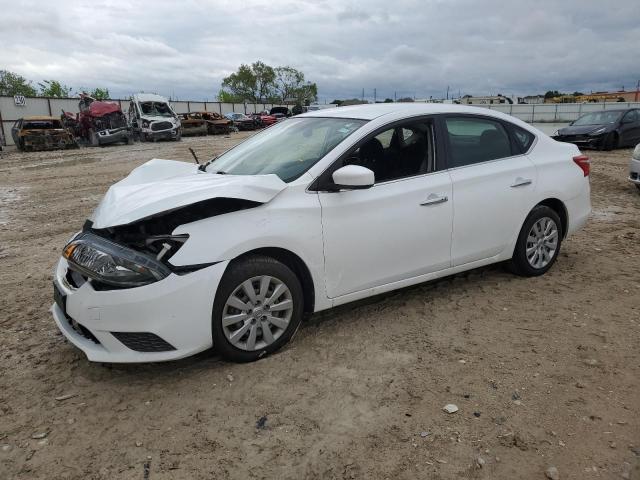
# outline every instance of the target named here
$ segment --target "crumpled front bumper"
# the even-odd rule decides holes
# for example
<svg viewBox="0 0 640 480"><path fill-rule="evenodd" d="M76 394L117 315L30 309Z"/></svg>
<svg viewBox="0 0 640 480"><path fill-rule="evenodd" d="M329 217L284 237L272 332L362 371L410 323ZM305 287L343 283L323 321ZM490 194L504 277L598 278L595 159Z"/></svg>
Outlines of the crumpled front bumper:
<svg viewBox="0 0 640 480"><path fill-rule="evenodd" d="M228 262L223 262L183 275L172 274L163 280L142 287L101 291L94 289L90 282L85 282L78 289L70 283L67 276L68 266L66 259L61 258L56 268L54 283L64 300L53 304L51 311L59 329L69 341L84 352L90 361L116 363L153 362L181 359L212 347L211 317L215 293ZM172 348L162 351L148 351L148 344L143 343L146 337L161 339ZM142 338L142 342L135 340Z"/></svg>
<svg viewBox="0 0 640 480"><path fill-rule="evenodd" d="M128 127L116 128L118 129L103 130L98 132L98 140L99 144L109 144L118 142L127 141L131 135L130 129Z"/></svg>
<svg viewBox="0 0 640 480"><path fill-rule="evenodd" d="M552 138L557 141L574 144L580 147L597 148L602 145L607 134L602 134L597 136L583 135L563 135L553 136Z"/></svg>

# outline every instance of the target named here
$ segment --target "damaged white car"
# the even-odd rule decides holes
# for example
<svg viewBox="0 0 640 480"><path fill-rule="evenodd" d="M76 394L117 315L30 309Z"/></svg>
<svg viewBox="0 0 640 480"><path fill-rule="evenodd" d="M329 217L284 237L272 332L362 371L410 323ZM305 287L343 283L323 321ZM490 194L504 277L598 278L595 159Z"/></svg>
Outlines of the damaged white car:
<svg viewBox="0 0 640 480"><path fill-rule="evenodd" d="M111 187L85 226L65 247L55 273L53 316L62 333L94 362L137 362L179 359L212 347L226 359L250 362L283 346L296 332L304 315L369 296L504 260L516 273L528 276L544 274L556 260L563 239L584 224L590 212L589 161L574 145L557 142L522 121L487 109L439 104L377 104L311 112L279 123L203 165L155 159L135 169L129 176Z"/></svg>

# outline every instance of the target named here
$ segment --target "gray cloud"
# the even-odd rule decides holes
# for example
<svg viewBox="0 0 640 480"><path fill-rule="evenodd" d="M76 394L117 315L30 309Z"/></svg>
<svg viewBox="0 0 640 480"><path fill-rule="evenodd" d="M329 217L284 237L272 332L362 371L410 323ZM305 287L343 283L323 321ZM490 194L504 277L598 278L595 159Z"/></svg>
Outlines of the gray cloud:
<svg viewBox="0 0 640 480"><path fill-rule="evenodd" d="M360 96L363 88L368 98L376 87L379 98L398 96L443 96L448 84L453 92L476 94L528 94L554 89L583 91L634 87L640 76L636 48L640 43L637 0L619 0L613 8L582 0L540 1L407 0L358 2L341 0L299 1L161 1L137 2L114 0L83 2L60 0L53 2L1 0L2 26L0 33L0 68L15 71L35 81L53 77L75 87L107 86L115 96L126 96L141 90L187 98L215 98L222 78L235 70L239 64L260 60L273 65L291 65L304 71L308 79L318 83L321 99Z"/></svg>

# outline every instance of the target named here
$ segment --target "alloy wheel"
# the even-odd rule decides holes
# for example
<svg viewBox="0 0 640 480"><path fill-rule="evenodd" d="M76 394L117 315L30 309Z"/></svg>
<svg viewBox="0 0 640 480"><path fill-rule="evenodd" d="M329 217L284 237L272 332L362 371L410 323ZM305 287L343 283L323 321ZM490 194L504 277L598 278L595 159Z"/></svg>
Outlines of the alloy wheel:
<svg viewBox="0 0 640 480"><path fill-rule="evenodd" d="M533 268L541 269L547 266L553 259L558 247L558 237L559 233L557 225L555 221L548 217L542 217L535 222L528 233L526 244L526 256L529 263Z"/></svg>
<svg viewBox="0 0 640 480"><path fill-rule="evenodd" d="M249 278L236 287L227 300L224 306L221 320L224 333L228 341L236 348L247 351L253 351L265 348L277 340L285 331L289 325L293 311L293 300L292 295L287 285L276 277L264 275Z"/></svg>

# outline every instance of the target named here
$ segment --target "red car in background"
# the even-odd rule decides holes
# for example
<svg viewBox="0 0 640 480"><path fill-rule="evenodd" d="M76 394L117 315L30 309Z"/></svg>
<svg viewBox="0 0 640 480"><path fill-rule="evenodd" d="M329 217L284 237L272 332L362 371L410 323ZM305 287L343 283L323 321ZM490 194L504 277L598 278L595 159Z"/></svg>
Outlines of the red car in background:
<svg viewBox="0 0 640 480"><path fill-rule="evenodd" d="M265 126L269 126L277 122L277 118L274 116L265 111L259 113L260 118L263 125Z"/></svg>

